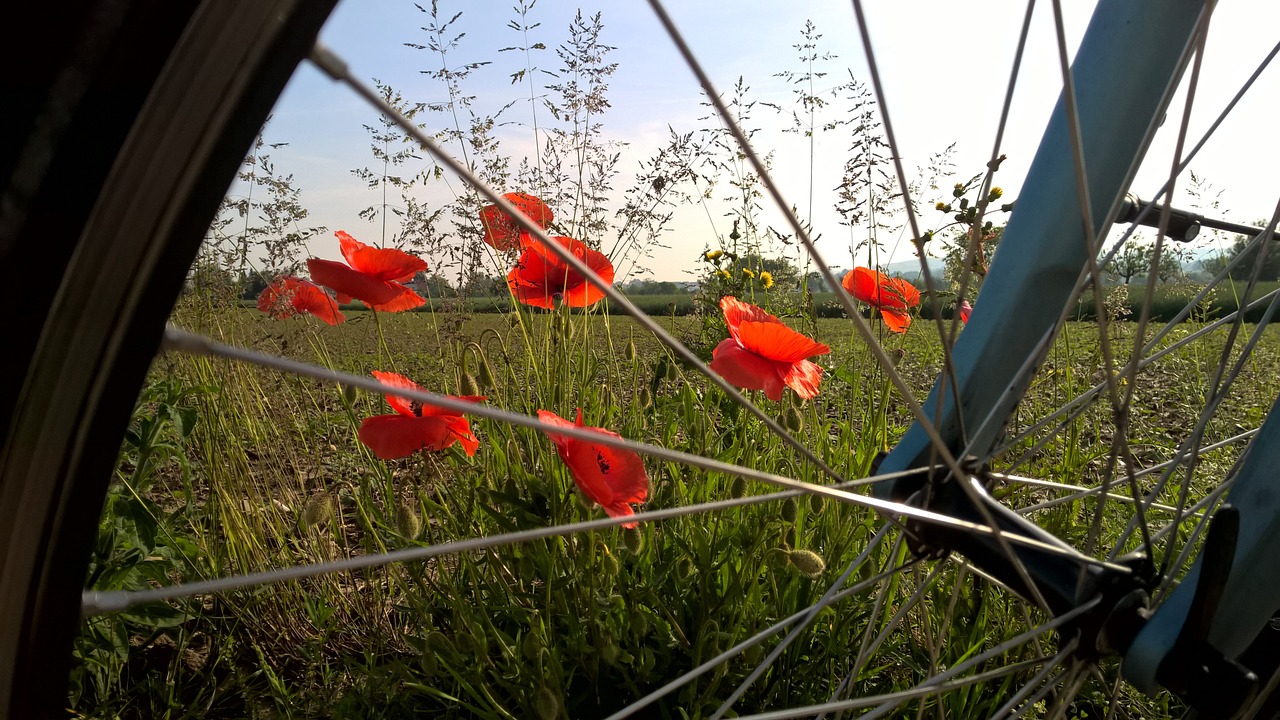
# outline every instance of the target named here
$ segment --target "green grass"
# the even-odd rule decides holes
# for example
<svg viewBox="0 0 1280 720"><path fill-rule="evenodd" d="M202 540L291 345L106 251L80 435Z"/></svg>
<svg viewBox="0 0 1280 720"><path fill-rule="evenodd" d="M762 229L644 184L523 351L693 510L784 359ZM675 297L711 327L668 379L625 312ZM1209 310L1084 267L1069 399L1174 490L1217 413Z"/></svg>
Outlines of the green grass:
<svg viewBox="0 0 1280 720"><path fill-rule="evenodd" d="M195 600L89 624L80 646L78 709L88 715L179 716L430 714L487 717L576 717L602 715L813 602L862 550L882 522L868 511L817 499L761 504L733 511L571 537ZM472 460L456 448L388 463L373 458L354 435L361 418L389 411L381 396L209 359L168 355L158 360L134 426L151 428L152 461L127 446L97 560L117 587L140 586L151 578L217 576L600 517L582 502L550 442L539 432L473 419L483 445ZM275 321L253 311L211 311L188 305L174 320L228 341L360 374L391 368L433 390L458 393L465 377L492 376L488 403L520 412L584 410L586 421L640 440L817 483L824 478L627 319L597 314L356 313L334 329L309 320ZM1025 627L1023 603L949 565L930 575L928 564L874 593L825 611L734 707L741 713L825 699L857 649L919 588L925 600L909 610L907 627L888 636L855 684L862 694L905 688L933 668L951 666ZM806 445L847 478L864 477L875 455L895 441L910 419L847 321L819 319L810 331L833 348L820 397L796 407ZM1144 466L1168 459L1188 427L1220 350L1211 343L1190 345L1148 370L1131 428L1135 461ZM1093 325L1070 326L1013 421L1015 429L1102 378ZM1020 472L1086 486L1095 482L1111 437L1110 410L1099 405L1066 427ZM649 461L652 509L769 492L769 488L671 463ZM1275 332L1270 332L1207 436L1212 440L1259 421L1277 390ZM749 649L660 703L656 712L669 717L708 715L752 668L763 651ZM941 351L923 322L905 336L881 336L916 395L923 396L941 364ZM941 707L957 718L989 713L1007 697L1015 678L924 701L926 715ZM1072 542L1082 542L1094 518L1094 504L1077 500L1035 514L1038 522ZM704 352L722 337L698 317L660 319L676 335ZM853 575L863 579L906 557L906 550L885 543ZM1009 487L995 491L1015 508L1057 497L1044 489ZM1197 473L1199 493L1232 462L1228 449L1205 458ZM816 552L826 567L812 579L786 558L792 548ZM1130 515L1124 505L1107 504L1103 536L1114 538ZM1125 694L1123 704L1139 714L1167 710ZM766 411L782 419L791 405L756 399ZM1131 325L1114 328L1119 344L1131 343ZM1031 656L1026 647L1003 657L1008 663ZM1076 711L1089 711L1089 690Z"/></svg>

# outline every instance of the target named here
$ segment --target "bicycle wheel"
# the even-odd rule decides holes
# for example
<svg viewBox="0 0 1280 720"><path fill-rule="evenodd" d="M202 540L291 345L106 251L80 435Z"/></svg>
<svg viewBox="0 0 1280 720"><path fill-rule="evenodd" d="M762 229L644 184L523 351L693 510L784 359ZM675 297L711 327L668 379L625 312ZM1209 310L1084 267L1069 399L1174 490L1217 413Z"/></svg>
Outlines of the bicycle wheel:
<svg viewBox="0 0 1280 720"><path fill-rule="evenodd" d="M199 173L200 180L179 181L155 173L147 161L148 149L124 143L116 175L108 179L94 216L87 221L86 237L64 275L62 294L43 327L40 343L31 334L32 357L20 400L11 414L9 439L5 446L3 519L13 519L10 546L31 553L26 559L6 560L4 571L4 603L7 617L23 618L18 635L0 635L0 648L12 653L13 676L4 683L6 705L17 715L54 712L61 704L56 683L48 680L65 675L65 653L76 610L83 565L71 559L83 557L93 523L89 521L99 505L107 473L93 471L108 466L114 457L129 397L140 382L149 354L132 354L123 348L154 348L165 307L160 295L176 296L181 274L173 271L162 281L159 272L181 266L190 258L204 226L197 220L210 218L216 200L256 125L243 119L264 115L267 101L284 81L280 71L308 52L309 36L314 34L324 10L308 9L306 13L287 7L279 10L292 19L280 26L273 11L264 11L246 27L268 26L273 32L247 31L225 32L225 20L194 16L165 73L157 79L151 102L138 116L134 138L150 136L146 123L154 111L169 125L174 106L193 98L183 92L178 98L165 100L167 83L182 89L195 85L191 79L204 69L198 62L224 53L208 51L202 44L226 37L253 38L233 58L251 56L251 60L226 59L231 97L250 96L239 102L214 92L202 99L216 107L235 107L235 112L218 119L227 126L202 127L181 139L186 153L155 147L157 157L169 158L177 169L189 172L208 166L210 174ZM141 290L126 292L122 287L115 305L103 300L101 287L83 282L84 274L101 271L102 238L125 236L162 238L166 262L159 262L151 255L162 251L139 247L138 253L149 266L144 272L127 265L109 265L104 284L126 277L139 279ZM902 619L923 602L946 605L930 595L947 570L937 569L924 578L892 612L877 601L872 615L883 614L887 620L873 630L871 622L858 650L849 675L855 680L866 672L865 656L872 656L888 631L901 628ZM1029 672L1031 683L1003 704L1025 711L1063 682L1068 689L1084 681L1081 671L1049 662L1042 671L1034 661L1002 671L1005 675L979 674L985 678ZM163 229L153 232L128 232L138 220L127 216L104 228L101 218L128 206L129 197L153 197L153 193L138 190L141 182L125 172L130 170L160 187L150 223L163 209ZM977 661L1001 654L1002 643L904 693L888 694L873 701L886 704L935 695L943 688L974 681L976 675L956 681L959 670L977 666ZM1042 605L1048 605L1057 619L1044 625L1034 625L1013 637L1019 644L1039 638L1044 632L1077 619L1087 607L1075 597L1048 603L1028 582L1021 589ZM76 363L58 362L73 345L83 357L102 358L77 371L92 374L74 381ZM880 510L924 521L940 519L905 506L880 503ZM1043 351L1039 337L1033 337L1011 369L1020 373L1027 358ZM822 601L830 601L853 571L863 569L867 557L858 553L848 570ZM962 527L966 535L978 532L978 526L992 522L989 518L968 517ZM823 492L847 502L872 502L829 490L821 491L807 485L795 485L813 492ZM1079 647L1068 640L1060 653L1040 653L1063 661ZM947 443L929 448L928 453L956 453L965 447ZM48 408L87 408L55 418L47 418ZM196 57L197 67L180 72L185 50ZM52 472L56 480L47 480L49 457L67 458ZM315 57L337 75L341 68L322 52ZM399 559L428 557L445 549L394 555ZM14 688L48 687L47 694L34 693L20 697ZM210 118L209 106L199 105L190 109L191 117ZM1059 553L1058 544L1046 536L1034 538ZM1085 563L1091 567L1104 567L1108 560L1093 558ZM996 578L1007 585L1018 586L1014 575ZM930 669L947 664L936 657L929 658ZM705 460L702 466L721 471L727 468ZM176 199L169 194L174 187L189 194ZM673 453L668 459L694 462L692 458ZM82 308L93 306L97 310L92 317L82 314ZM882 349L878 354L888 370L892 366ZM1182 46L1175 43L1175 60L1181 58ZM831 683L840 686L833 695L841 695L847 683ZM800 612L808 618L818 614L816 609ZM37 487L45 499L31 499ZM982 567L972 570L963 564L964 572L984 572ZM224 12L254 14L242 8ZM978 417L984 419L991 412L984 407ZM1154 102L1148 116L1161 110ZM1089 488L1075 487L1077 493L1089 493ZM912 492L932 486L925 484L912 488ZM113 241L112 256L121 251ZM1124 189L1121 185L1110 192L1117 195ZM275 70L262 76L261 67ZM359 379L345 378L348 383L359 384ZM1004 287L993 283L988 292ZM696 358L688 354L685 359L696 364ZM175 335L175 343L181 345L184 339ZM768 477L771 481L783 483L785 479ZM365 389L377 389L366 380ZM763 673L771 657L760 666ZM992 551L997 558L1006 550ZM217 12L202 7L200 13ZM209 138L219 139L210 148ZM58 428L47 426L56 419ZM154 276L149 264L156 264ZM1009 407L997 415L1009 414ZM911 463L902 464L905 473Z"/></svg>
<svg viewBox="0 0 1280 720"><path fill-rule="evenodd" d="M80 3L77 7L6 9L6 26L24 30L6 52L11 67L26 68L32 76L5 81L12 123L5 134L4 280L17 296L30 299L29 310L18 314L7 350L9 374L1 397L4 434L0 518L4 519L1 605L6 620L0 634L0 706L7 717L52 717L63 713L69 642L75 636L86 557L130 406L163 331L166 316L211 216L247 147L295 65L307 51L332 3Z"/></svg>

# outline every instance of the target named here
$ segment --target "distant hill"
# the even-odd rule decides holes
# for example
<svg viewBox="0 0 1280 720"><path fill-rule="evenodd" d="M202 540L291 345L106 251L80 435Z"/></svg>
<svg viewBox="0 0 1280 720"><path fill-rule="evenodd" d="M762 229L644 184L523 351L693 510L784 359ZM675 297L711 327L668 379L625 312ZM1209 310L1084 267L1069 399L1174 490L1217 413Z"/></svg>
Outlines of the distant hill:
<svg viewBox="0 0 1280 720"><path fill-rule="evenodd" d="M891 263L884 268L885 272L890 275L903 277L914 283L922 283L920 264L918 259L914 258L904 261ZM927 258L929 270L934 277L941 278L944 268L943 260L936 258Z"/></svg>

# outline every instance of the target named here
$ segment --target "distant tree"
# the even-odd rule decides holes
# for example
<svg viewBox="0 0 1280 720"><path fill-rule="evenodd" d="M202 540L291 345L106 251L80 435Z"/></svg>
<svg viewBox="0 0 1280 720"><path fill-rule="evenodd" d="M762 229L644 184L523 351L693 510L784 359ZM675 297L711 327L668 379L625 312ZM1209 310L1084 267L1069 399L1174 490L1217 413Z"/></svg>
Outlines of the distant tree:
<svg viewBox="0 0 1280 720"><path fill-rule="evenodd" d="M1139 242L1135 239L1131 239L1104 270L1108 275L1126 285L1130 284L1135 278L1140 279L1145 278L1150 271L1155 248L1154 244ZM1171 243L1167 243L1162 247L1160 261L1157 273L1157 282L1170 282L1182 278L1185 274L1183 266L1183 253Z"/></svg>
<svg viewBox="0 0 1280 720"><path fill-rule="evenodd" d="M1252 238L1242 235L1237 237L1231 248L1225 254L1201 260L1201 268L1210 273L1216 275L1242 254L1247 254L1230 272L1230 278L1240 280L1248 280L1257 261L1258 248L1245 250ZM1269 281L1280 279L1280 239L1273 237L1268 245L1259 280ZM1257 221L1257 225L1265 225L1265 221Z"/></svg>
<svg viewBox="0 0 1280 720"><path fill-rule="evenodd" d="M972 230L966 228L959 232L944 245L946 249L943 258L944 267L943 276L952 288L958 291L965 269L965 259L970 258L969 275L966 287L966 296L973 297L982 284L993 256L1003 235L1004 225L983 230L980 246L975 245L972 255L969 247Z"/></svg>
<svg viewBox="0 0 1280 720"><path fill-rule="evenodd" d="M627 295L663 295L678 294L686 291L681 286L674 282L666 281L658 281L647 279L641 279L627 283L623 289Z"/></svg>

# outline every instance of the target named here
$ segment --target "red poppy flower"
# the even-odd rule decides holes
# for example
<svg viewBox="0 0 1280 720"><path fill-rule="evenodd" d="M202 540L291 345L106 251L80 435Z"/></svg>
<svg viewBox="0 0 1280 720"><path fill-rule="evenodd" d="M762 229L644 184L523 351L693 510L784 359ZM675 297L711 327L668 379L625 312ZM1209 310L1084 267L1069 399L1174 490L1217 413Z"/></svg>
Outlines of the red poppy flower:
<svg viewBox="0 0 1280 720"><path fill-rule="evenodd" d="M831 352L830 348L788 327L775 317L758 307L726 295L720 302L731 337L724 340L715 349L710 367L736 387L751 390L764 390L766 396L775 401L781 400L783 385L790 387L801 397L807 399L817 396L822 372L820 367L806 358Z"/></svg>
<svg viewBox="0 0 1280 720"><path fill-rule="evenodd" d="M342 253L347 263L311 258L307 262L313 281L337 291L339 303L349 302L351 298L359 299L376 310L394 312L415 308L425 303L424 299L401 283L411 280L417 273L427 268L427 262L397 249L380 249L361 243L344 231L337 231Z"/></svg>
<svg viewBox="0 0 1280 720"><path fill-rule="evenodd" d="M888 328L893 332L905 333L911 322L909 309L920 304L920 292L910 283L900 278L891 278L877 271L857 266L842 279L842 286L857 299L879 309Z"/></svg>
<svg viewBox="0 0 1280 720"><path fill-rule="evenodd" d="M394 459L407 457L420 450L444 450L459 441L468 456L473 456L479 444L466 419L452 411L387 393L386 400L396 413L371 417L363 420L358 431L358 438L380 459ZM420 386L400 374L373 370L372 375L384 384L408 390L423 390ZM477 402L485 400L486 396L462 396L455 399Z"/></svg>
<svg viewBox="0 0 1280 720"><path fill-rule="evenodd" d="M645 503L648 493L648 479L642 459L634 452L558 434L543 430L555 445L558 455L568 467L576 485L587 498L601 506L610 517L621 517L635 514L630 503ZM622 437L616 433L601 428L584 426L582 411L580 407L574 424L549 411L538 410L538 417L542 422L563 427L577 427L613 437ZM633 528L637 523L628 523L622 527Z"/></svg>
<svg viewBox="0 0 1280 720"><path fill-rule="evenodd" d="M959 306L958 310L961 321L966 324L969 320L973 308L968 300L963 300Z"/></svg>
<svg viewBox="0 0 1280 720"><path fill-rule="evenodd" d="M523 253L507 277L509 289L521 303L551 310L558 295L569 307L586 307L604 298L604 292L588 282L584 276L572 268L540 242L522 234ZM607 283L613 283L615 269L604 254L590 248L580 241L566 237L552 236L551 240L560 244L581 260Z"/></svg>
<svg viewBox="0 0 1280 720"><path fill-rule="evenodd" d="M520 236L524 231L518 223L509 215L501 211L498 206L490 204L481 208L479 216L484 232L484 241L498 250L504 251L516 248L520 245ZM553 219L553 214L549 207L538 197L523 193L507 193L502 196L531 220L544 229L549 227Z"/></svg>
<svg viewBox="0 0 1280 720"><path fill-rule="evenodd" d="M258 298L257 306L259 310L279 319L283 319L305 313L313 314L330 325L337 325L345 320L335 300L317 285L306 280L291 276L284 276L277 279L261 292Z"/></svg>

